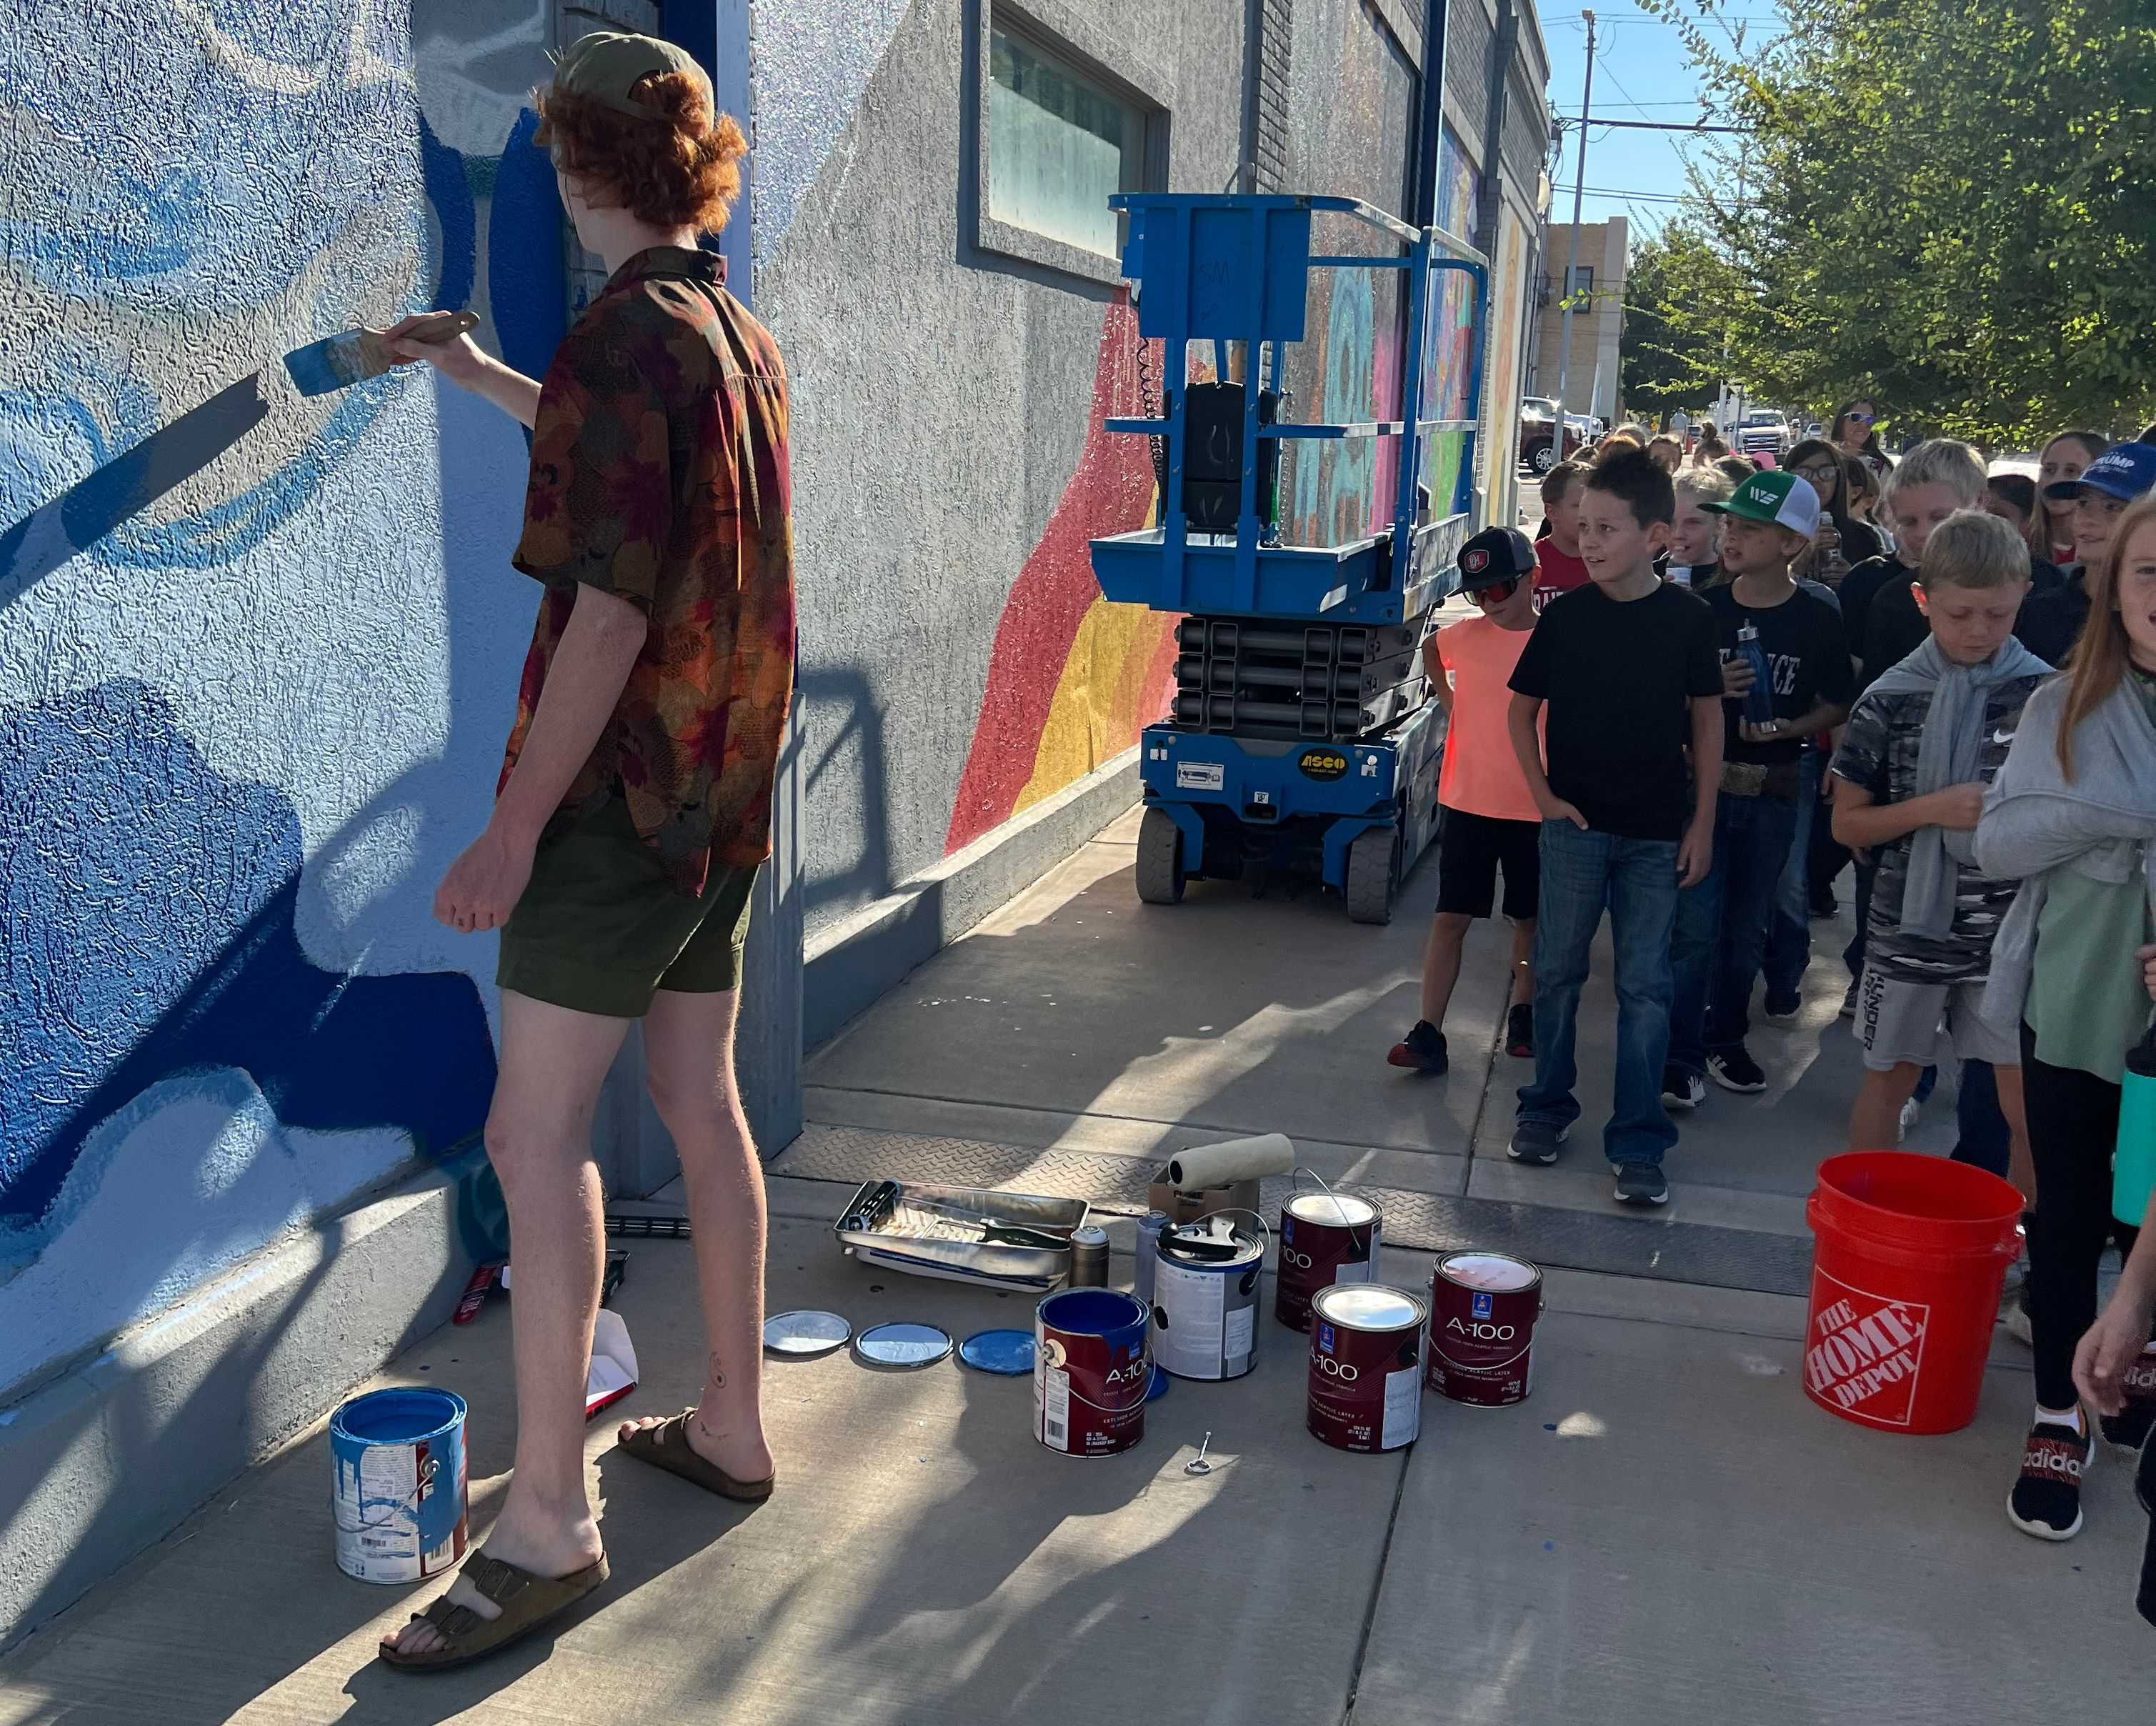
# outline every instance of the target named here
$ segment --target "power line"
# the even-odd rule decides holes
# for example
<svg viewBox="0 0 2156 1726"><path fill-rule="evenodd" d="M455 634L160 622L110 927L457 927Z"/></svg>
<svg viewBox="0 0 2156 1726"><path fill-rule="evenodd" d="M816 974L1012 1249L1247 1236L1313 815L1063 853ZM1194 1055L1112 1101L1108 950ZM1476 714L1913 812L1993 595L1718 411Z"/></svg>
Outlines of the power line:
<svg viewBox="0 0 2156 1726"><path fill-rule="evenodd" d="M1586 123L1594 126L1686 133L1714 134L1717 133L1735 134L1744 132L1748 129L1734 126L1608 120L1597 116L1590 116ZM1581 123L1579 116L1560 115L1553 117L1561 125L1577 126Z"/></svg>

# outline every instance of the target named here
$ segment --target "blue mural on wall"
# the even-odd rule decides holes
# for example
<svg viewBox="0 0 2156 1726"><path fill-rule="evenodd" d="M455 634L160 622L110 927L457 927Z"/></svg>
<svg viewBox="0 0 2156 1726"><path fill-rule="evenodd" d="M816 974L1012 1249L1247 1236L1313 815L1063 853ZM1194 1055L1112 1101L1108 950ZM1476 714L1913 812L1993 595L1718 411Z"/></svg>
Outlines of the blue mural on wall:
<svg viewBox="0 0 2156 1726"><path fill-rule="evenodd" d="M524 371L542 372L566 321L559 205L527 100L552 32L550 0L476 0L471 8L413 9L377 0L113 0L96 9L44 6L0 15L0 285L31 342L0 345L0 1387L151 1309L410 1158L439 1155L478 1135L494 1083L490 940L447 936L428 914L439 874L485 818L534 598L507 563L525 474L521 429L412 371L308 401L285 383L282 355L324 335L427 306L485 309L480 336Z"/></svg>
<svg viewBox="0 0 2156 1726"><path fill-rule="evenodd" d="M300 949L292 925L302 860L298 819L274 789L221 778L175 726L168 701L140 684L122 680L0 716L0 889L9 927L23 932L0 951L0 991L16 1008L0 1020L0 1066L17 1076L0 1128L0 1262L27 1254L91 1131L153 1084L185 1072L234 1069L248 1076L285 1126L316 1130L395 1128L424 1153L444 1151L468 1138L485 1117L495 1071L492 1044L479 992L467 974L347 976L315 966Z"/></svg>

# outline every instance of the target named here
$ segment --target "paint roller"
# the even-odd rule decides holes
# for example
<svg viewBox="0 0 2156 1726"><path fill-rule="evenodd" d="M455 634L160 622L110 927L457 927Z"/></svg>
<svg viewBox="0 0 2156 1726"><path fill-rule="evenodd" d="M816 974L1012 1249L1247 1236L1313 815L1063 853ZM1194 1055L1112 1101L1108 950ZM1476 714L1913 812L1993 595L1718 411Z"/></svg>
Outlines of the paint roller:
<svg viewBox="0 0 2156 1726"><path fill-rule="evenodd" d="M338 333L294 351L285 357L285 367L300 394L313 398L383 375L403 361L391 348L386 331L365 327ZM438 346L455 339L477 326L478 315L468 311L421 313L400 339Z"/></svg>
<svg viewBox="0 0 2156 1726"><path fill-rule="evenodd" d="M1281 1133L1270 1133L1186 1148L1176 1153L1166 1165L1165 1179L1178 1191L1197 1191L1228 1186L1238 1181L1290 1173L1295 1166L1295 1151L1291 1140Z"/></svg>

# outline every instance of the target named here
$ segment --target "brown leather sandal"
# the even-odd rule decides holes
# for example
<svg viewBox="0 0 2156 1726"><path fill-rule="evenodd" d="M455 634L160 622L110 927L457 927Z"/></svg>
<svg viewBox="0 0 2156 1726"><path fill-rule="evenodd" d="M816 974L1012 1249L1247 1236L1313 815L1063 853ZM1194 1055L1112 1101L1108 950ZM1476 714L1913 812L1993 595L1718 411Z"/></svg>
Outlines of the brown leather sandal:
<svg viewBox="0 0 2156 1726"><path fill-rule="evenodd" d="M759 1481L744 1481L732 1476L696 1451L687 1441L685 1427L697 1411L690 1408L651 1427L637 1429L628 1438L618 1440L618 1448L624 1454L675 1474L721 1497L737 1502L760 1503L771 1497L777 1477L776 1472Z"/></svg>
<svg viewBox="0 0 2156 1726"><path fill-rule="evenodd" d="M462 1667L497 1652L558 1618L608 1580L608 1566L604 1557L588 1567L559 1578L542 1578L480 1551L466 1559L461 1574L480 1595L501 1609L499 1616L489 1620L468 1606L452 1603L445 1592L411 1621L430 1623L444 1640L443 1645L419 1654L403 1654L383 1646L377 1656L387 1665L405 1671L436 1672Z"/></svg>

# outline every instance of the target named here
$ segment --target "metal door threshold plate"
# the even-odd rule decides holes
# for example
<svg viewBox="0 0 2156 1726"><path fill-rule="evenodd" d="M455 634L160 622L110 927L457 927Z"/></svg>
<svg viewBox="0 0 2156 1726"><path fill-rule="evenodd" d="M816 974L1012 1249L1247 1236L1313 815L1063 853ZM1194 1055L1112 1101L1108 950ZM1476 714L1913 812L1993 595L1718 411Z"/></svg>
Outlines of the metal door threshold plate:
<svg viewBox="0 0 2156 1726"><path fill-rule="evenodd" d="M1357 1193L1382 1206L1387 1246L1441 1252L1472 1247L1523 1256L1544 1266L1777 1294L1802 1295L1809 1289L1811 1252L1810 1238L1670 1219L1649 1225L1627 1216L1357 1184ZM813 1124L769 1167L772 1175L856 1184L874 1179L994 1189L1008 1183L1031 1194L1088 1199L1096 1210L1143 1215L1154 1164L1147 1159L1068 1150L1046 1150L959 1138ZM1262 1204L1269 1215L1294 1191L1291 1176L1265 1181Z"/></svg>

